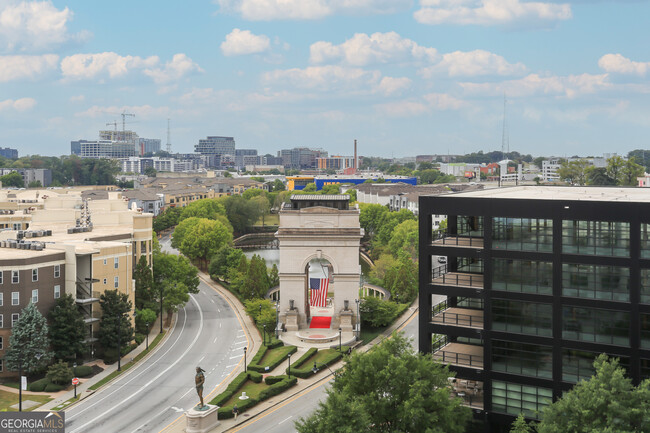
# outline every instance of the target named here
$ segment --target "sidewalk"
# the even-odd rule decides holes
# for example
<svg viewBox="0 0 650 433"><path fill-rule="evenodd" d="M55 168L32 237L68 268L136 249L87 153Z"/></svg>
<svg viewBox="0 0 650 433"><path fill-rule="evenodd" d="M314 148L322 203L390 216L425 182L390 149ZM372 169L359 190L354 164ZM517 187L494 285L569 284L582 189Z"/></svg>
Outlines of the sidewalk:
<svg viewBox="0 0 650 433"><path fill-rule="evenodd" d="M248 410L241 413L236 421L232 419L220 420L220 424L209 433L217 433L226 432L236 427L241 426L252 419L286 402L301 393L313 387L319 386L332 379L332 373L327 369L323 369L316 374L307 379L299 379L296 385L283 393L260 403ZM418 312L420 301L416 300L397 321L371 342L356 349L360 352L366 352L404 325ZM218 293L227 298L239 316L244 316L256 331L255 326L246 314L243 306L229 291L209 279L206 283L212 286ZM186 419L184 414L158 433L185 433ZM224 390L230 381L222 384L210 394L210 398L206 398L206 403ZM271 375L285 374L286 365L275 368ZM343 367L343 360L330 366L331 370L335 371ZM243 366L235 371L228 379L233 378L243 370ZM257 332L250 333L257 337L257 348L261 344L261 340Z"/></svg>
<svg viewBox="0 0 650 433"><path fill-rule="evenodd" d="M102 390L108 383L94 391L88 388L98 382L117 370L117 361L111 365L105 365L100 359L84 365L91 365L96 364L101 366L105 370L94 376L86 379L80 378L80 383L77 387L76 391L79 398L78 402L91 395ZM51 401L35 409L37 411L48 411L66 402L74 397L74 386L69 390L59 394ZM146 339L141 344L122 358L121 364L124 366L142 352L146 349ZM166 333L162 341L146 357L150 356L158 350L166 339L169 338L170 330L174 327L176 316L174 313L171 324ZM160 322L156 321L149 334L149 343L152 343L155 337L159 335ZM114 378L114 380L124 375L129 373L129 370ZM62 410L65 410L76 404L76 402L67 406ZM144 361L145 358L139 361Z"/></svg>

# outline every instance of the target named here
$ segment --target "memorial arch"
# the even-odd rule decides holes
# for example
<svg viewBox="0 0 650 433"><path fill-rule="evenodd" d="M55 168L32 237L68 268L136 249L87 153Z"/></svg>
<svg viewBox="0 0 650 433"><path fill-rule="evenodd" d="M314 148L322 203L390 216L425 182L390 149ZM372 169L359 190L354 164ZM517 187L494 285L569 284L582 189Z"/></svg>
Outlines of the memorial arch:
<svg viewBox="0 0 650 433"><path fill-rule="evenodd" d="M360 270L359 257L360 238L364 235L359 223L359 208L349 209L349 195L292 195L290 203L285 203L279 214L280 222L276 236L279 241L280 262L279 266L280 294L279 306L280 310L279 318L282 328L290 332L310 327L313 323L314 317L324 318L322 323L329 323L329 329L351 332L356 324L355 302L359 297ZM325 306L310 306L310 295L323 293L318 290L327 290ZM319 298L313 298L312 303L317 302Z"/></svg>

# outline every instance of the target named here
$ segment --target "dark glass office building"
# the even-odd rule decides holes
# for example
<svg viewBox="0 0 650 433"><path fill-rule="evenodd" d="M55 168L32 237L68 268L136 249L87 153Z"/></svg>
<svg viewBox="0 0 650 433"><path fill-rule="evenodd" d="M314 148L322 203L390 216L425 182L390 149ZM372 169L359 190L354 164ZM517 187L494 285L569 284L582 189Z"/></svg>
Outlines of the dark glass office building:
<svg viewBox="0 0 650 433"><path fill-rule="evenodd" d="M451 367L458 375L453 384L457 394L496 430L497 425L509 424L521 411L530 418L579 381L593 375L593 359L602 352L618 357L635 383L650 376L650 191L643 188L532 187L494 189L440 196L420 196L420 304L419 349ZM434 231L431 215L448 214L448 230L443 235Z"/></svg>

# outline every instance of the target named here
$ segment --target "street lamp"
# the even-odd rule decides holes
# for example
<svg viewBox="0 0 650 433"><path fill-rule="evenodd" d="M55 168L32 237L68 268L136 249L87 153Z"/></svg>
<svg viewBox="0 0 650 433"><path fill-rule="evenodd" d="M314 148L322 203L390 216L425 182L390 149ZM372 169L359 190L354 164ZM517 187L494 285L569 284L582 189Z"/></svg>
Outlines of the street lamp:
<svg viewBox="0 0 650 433"><path fill-rule="evenodd" d="M118 358L118 366L117 371L121 371L121 329L122 317L122 313L119 313L118 322L118 333L117 331L118 337L118 346L117 350Z"/></svg>
<svg viewBox="0 0 650 433"><path fill-rule="evenodd" d="M246 374L247 370L246 363L246 359L247 347L245 347L243 348L244 352L244 371Z"/></svg>
<svg viewBox="0 0 650 433"><path fill-rule="evenodd" d="M278 338L279 320L279 310L280 308L279 303L279 299L276 304L276 327L275 331L276 339Z"/></svg>
<svg viewBox="0 0 650 433"><path fill-rule="evenodd" d="M76 400L77 396L77 383L74 383L74 397ZM73 364L73 375L75 370L77 366L76 362L74 363ZM76 378L76 373L75 376Z"/></svg>
<svg viewBox="0 0 650 433"><path fill-rule="evenodd" d="M266 336L265 338L266 333L265 332L266 324L264 324L263 327L263 344L266 345Z"/></svg>
<svg viewBox="0 0 650 433"><path fill-rule="evenodd" d="M357 306L357 318L356 322L357 332L357 342L360 338L360 299L356 299L355 301Z"/></svg>
<svg viewBox="0 0 650 433"><path fill-rule="evenodd" d="M161 284L160 287L160 334L164 333L163 332L163 284Z"/></svg>
<svg viewBox="0 0 650 433"><path fill-rule="evenodd" d="M289 353L288 356L288 375L290 378L290 371L291 363L290 361L291 357L291 353Z"/></svg>
<svg viewBox="0 0 650 433"><path fill-rule="evenodd" d="M341 351L342 341L342 330L340 326L338 330L339 332L339 351Z"/></svg>
<svg viewBox="0 0 650 433"><path fill-rule="evenodd" d="M148 345L149 347L148 341L149 327L150 325L147 321L146 326L146 350L148 350Z"/></svg>

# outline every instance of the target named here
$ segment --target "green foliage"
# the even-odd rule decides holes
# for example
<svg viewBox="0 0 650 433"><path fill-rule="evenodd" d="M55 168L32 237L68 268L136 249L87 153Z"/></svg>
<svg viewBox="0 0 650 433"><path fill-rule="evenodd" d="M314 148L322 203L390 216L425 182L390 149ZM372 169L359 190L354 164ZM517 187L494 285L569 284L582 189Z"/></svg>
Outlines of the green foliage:
<svg viewBox="0 0 650 433"><path fill-rule="evenodd" d="M418 221L409 219L397 225L388 243L389 250L395 257L399 256L401 250L407 252L412 260L416 260L418 256L419 232Z"/></svg>
<svg viewBox="0 0 650 433"><path fill-rule="evenodd" d="M145 175L149 177L156 177L157 175L157 170L153 167L147 167L144 172Z"/></svg>
<svg viewBox="0 0 650 433"><path fill-rule="evenodd" d="M143 308L145 304L151 303L154 299L153 290L153 275L152 270L148 263L146 255L141 255L138 261L133 272L133 277L135 281L135 302L136 308Z"/></svg>
<svg viewBox="0 0 650 433"><path fill-rule="evenodd" d="M42 188L43 185L41 184L40 180L36 180L36 181L29 182L28 187L29 188Z"/></svg>
<svg viewBox="0 0 650 433"><path fill-rule="evenodd" d="M359 432L369 431L370 426L382 426L380 431L401 432L463 433L471 417L471 410L462 406L459 398L452 398L448 381L450 374L448 368L433 361L430 356L415 353L409 342L398 334L376 346L366 353L355 352L345 360L345 365L327 393L327 398L309 417L299 420L295 427L300 433Z"/></svg>
<svg viewBox="0 0 650 433"><path fill-rule="evenodd" d="M259 299L254 299L245 301L245 306L247 314L252 318L259 328L266 326L266 331L272 333L275 328L276 322L276 309L270 300L258 298Z"/></svg>
<svg viewBox="0 0 650 433"><path fill-rule="evenodd" d="M255 204L259 212L259 214L262 218L262 225L264 225L264 220L265 216L269 214L271 208L271 204L268 198L264 195L259 195L250 199L251 202ZM262 191L260 190L248 190L245 192L252 191Z"/></svg>
<svg viewBox="0 0 650 433"><path fill-rule="evenodd" d="M377 204L373 204L359 203L360 212L360 216L359 218L361 227L364 229L365 233L364 238L372 238L380 229L386 216L389 212L387 207Z"/></svg>
<svg viewBox="0 0 650 433"><path fill-rule="evenodd" d="M214 256L211 258L209 268L209 273L213 278L217 278L223 280L228 280L229 275L231 275L231 270L236 269L241 262L242 256L245 260L245 253L240 249L234 248L229 245L224 245L218 249Z"/></svg>
<svg viewBox="0 0 650 433"><path fill-rule="evenodd" d="M291 367L291 375L300 378L307 378L315 374L313 370L314 366L310 358L313 358L316 353L316 348L310 356L306 356L311 349L296 362ZM337 349L325 349L320 351L325 353L324 356L320 356L316 364L317 371L324 369L328 366L335 363L342 358L343 354Z"/></svg>
<svg viewBox="0 0 650 433"><path fill-rule="evenodd" d="M226 216L226 210L222 203L217 199L202 199L193 202L182 208L180 219L183 220L194 217L199 218L204 218L213 220L217 220L221 216Z"/></svg>
<svg viewBox="0 0 650 433"><path fill-rule="evenodd" d="M607 173L607 169L604 167L591 167L587 174L587 184L597 186L607 186L616 185L616 180L609 177Z"/></svg>
<svg viewBox="0 0 650 433"><path fill-rule="evenodd" d="M620 366L617 358L609 359L606 354L602 354L594 361L595 373L589 380L580 382L562 396L563 397L543 410L540 423L536 426L538 433L553 433L572 432L576 433L597 432L613 432L622 433L645 432L650 431L650 380L643 381L638 387L633 387L631 379L625 377L625 370Z"/></svg>
<svg viewBox="0 0 650 433"><path fill-rule="evenodd" d="M397 212L388 212L382 220L373 242L381 246L388 244L396 227L401 223L408 220L416 220L416 219L412 212L406 209L402 209Z"/></svg>
<svg viewBox="0 0 650 433"><path fill-rule="evenodd" d="M91 366L83 365L79 365L81 366L74 367L73 372L75 376L76 377L80 377L84 378L89 377L93 374L93 370Z"/></svg>
<svg viewBox="0 0 650 433"><path fill-rule="evenodd" d="M72 379L74 375L72 368L69 367L67 363L60 360L60 361L50 366L46 374L47 379L53 383L66 386L70 384Z"/></svg>
<svg viewBox="0 0 650 433"><path fill-rule="evenodd" d="M41 379L28 384L28 390L34 392L43 392L45 389L47 385L51 383L49 379L45 378Z"/></svg>
<svg viewBox="0 0 650 433"><path fill-rule="evenodd" d="M136 332L143 334L148 334L151 326L157 319L157 312L150 309L146 308L141 310L136 310L136 316L135 320L136 328Z"/></svg>
<svg viewBox="0 0 650 433"><path fill-rule="evenodd" d="M48 337L49 331L46 321L34 304L30 303L21 312L18 320L14 325L9 340L9 346L3 359L7 370L14 371L18 371L20 365L27 374L32 374L47 365L52 358L52 354L49 349L50 345L50 341Z"/></svg>
<svg viewBox="0 0 650 433"><path fill-rule="evenodd" d="M451 183L456 181L456 177L452 175L446 175L442 173L437 169L422 169L415 173L418 180L418 184L430 184Z"/></svg>
<svg viewBox="0 0 650 433"><path fill-rule="evenodd" d="M181 218L178 224L175 228L172 234L171 239L171 247L179 249L187 233L202 220L198 217L189 217L185 219Z"/></svg>
<svg viewBox="0 0 650 433"><path fill-rule="evenodd" d="M216 220L210 220L202 218L195 224L188 228L178 249L186 256L193 260L200 259L207 265L207 259L215 254L219 248L232 242L232 231L221 222ZM185 220L178 226L180 227L184 222L189 220Z"/></svg>
<svg viewBox="0 0 650 433"><path fill-rule="evenodd" d="M512 425L509 433L533 433L532 429L531 428L526 422L524 415L520 413L516 420L514 421Z"/></svg>
<svg viewBox="0 0 650 433"><path fill-rule="evenodd" d="M313 182L312 182L308 184L301 190L304 193L312 193L317 192L317 188L315 183Z"/></svg>
<svg viewBox="0 0 650 433"><path fill-rule="evenodd" d="M265 260L255 253L249 262L240 261L240 265L237 269L237 275L232 279L231 287L237 291L240 295L246 299L262 298L266 294L270 287L266 264Z"/></svg>
<svg viewBox="0 0 650 433"><path fill-rule="evenodd" d="M52 393L62 391L66 386L53 383L52 384L51 382L47 384L44 390L46 392Z"/></svg>
<svg viewBox="0 0 650 433"><path fill-rule="evenodd" d="M560 178L561 179L566 181L573 185L586 185L588 174L590 167L589 161L580 158L579 160L563 161L557 172Z"/></svg>
<svg viewBox="0 0 650 433"><path fill-rule="evenodd" d="M54 306L49 313L49 323L50 321L49 333L52 350L55 358L61 360L72 359L82 355L86 349L85 339L87 330L81 313L78 308L72 295L65 294L57 299Z"/></svg>
<svg viewBox="0 0 650 433"><path fill-rule="evenodd" d="M164 308L171 312L175 311L189 300L189 293L198 293L199 280L198 275L198 271L189 261L186 257L182 256L154 251L154 255L153 259L154 265L154 293L156 297L154 301L149 308L159 310L156 306L160 301L160 291L163 290L163 304Z"/></svg>
<svg viewBox="0 0 650 433"><path fill-rule="evenodd" d="M324 185L321 190L321 193L325 195L336 195L340 194L340 185L338 184L332 184L330 185Z"/></svg>
<svg viewBox="0 0 650 433"><path fill-rule="evenodd" d="M182 210L182 208L173 207L169 207L163 211L163 212L153 219L153 230L156 232L160 232L176 225L179 223Z"/></svg>
<svg viewBox="0 0 650 433"><path fill-rule="evenodd" d="M100 297L100 306L102 310L102 315L99 328L99 334L98 338L101 345L106 349L112 349L116 350L118 346L118 338L122 348L127 347L133 338L133 331L129 314L132 309L132 305L126 294L120 293L116 290L106 290Z"/></svg>
<svg viewBox="0 0 650 433"><path fill-rule="evenodd" d="M253 200L249 201L238 195L234 195L232 196L227 196L219 199L226 209L226 214L235 232L240 233L245 233L248 228L254 225L261 215L261 211Z"/></svg>
<svg viewBox="0 0 650 433"><path fill-rule="evenodd" d="M626 160L619 156L613 156L607 160L607 164L606 173L609 178L615 180L617 185L632 186L636 184L636 178L643 175L644 171L643 167L635 162L635 158L633 157Z"/></svg>
<svg viewBox="0 0 650 433"><path fill-rule="evenodd" d="M353 189L349 189L343 194L349 195L350 197L350 203L356 202L357 200L357 190Z"/></svg>
<svg viewBox="0 0 650 433"><path fill-rule="evenodd" d="M270 289L274 287L279 286L279 273L277 265L274 263L270 271L269 272L269 283Z"/></svg>
<svg viewBox="0 0 650 433"><path fill-rule="evenodd" d="M635 162L637 162L643 166L646 172L650 172L650 150L636 149L628 152L628 159L635 158Z"/></svg>
<svg viewBox="0 0 650 433"><path fill-rule="evenodd" d="M21 188L25 186L23 178L18 172L14 171L0 177L0 181L3 187L16 187Z"/></svg>
<svg viewBox="0 0 650 433"><path fill-rule="evenodd" d="M256 355L251 361L248 367L250 370L260 372L267 372L266 368L268 367L268 371L272 371L277 367L284 362L288 362L287 359L288 355L296 352L297 348L294 346L283 346L278 348L266 350L266 346L262 346ZM261 356L257 356L261 353L262 352Z"/></svg>
<svg viewBox="0 0 650 433"><path fill-rule="evenodd" d="M279 179L275 179L275 180L273 183L273 191L285 191L286 189L286 187L284 183Z"/></svg>
<svg viewBox="0 0 650 433"><path fill-rule="evenodd" d="M391 301L386 301L376 297L367 296L362 298L359 309L362 322L372 327L383 327L388 325L391 323L408 308L408 304L397 304Z"/></svg>
<svg viewBox="0 0 650 433"><path fill-rule="evenodd" d="M418 285L418 266L406 253L402 251L399 258L391 267L386 270L383 281L383 287L389 290L397 302L412 302L417 295Z"/></svg>
<svg viewBox="0 0 650 433"><path fill-rule="evenodd" d="M255 372L242 372L234 378L223 392L215 397L209 404L221 406L231 398L238 390L249 378L251 373Z"/></svg>

